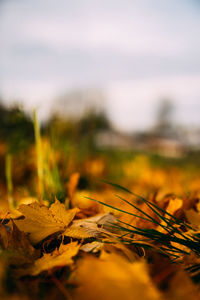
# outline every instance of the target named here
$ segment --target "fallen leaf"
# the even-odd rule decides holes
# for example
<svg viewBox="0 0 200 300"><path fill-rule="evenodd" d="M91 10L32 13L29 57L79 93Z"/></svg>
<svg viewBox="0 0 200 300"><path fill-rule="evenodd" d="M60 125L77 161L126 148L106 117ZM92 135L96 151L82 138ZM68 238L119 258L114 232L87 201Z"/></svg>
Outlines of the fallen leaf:
<svg viewBox="0 0 200 300"><path fill-rule="evenodd" d="M30 239L33 244L36 244L44 239L49 236L56 233L63 232L71 222L74 218L77 212L76 208L74 209L66 210L64 205L57 200L54 204L52 204L50 208L46 207L47 206L42 206L36 202L29 205L21 205L18 210L23 214L25 218L21 220L16 220L15 222L21 231L28 233Z"/></svg>
<svg viewBox="0 0 200 300"><path fill-rule="evenodd" d="M200 213L195 211L196 210L191 209L189 210L184 210L184 212L188 221L193 225L198 226L196 227L200 227Z"/></svg>
<svg viewBox="0 0 200 300"><path fill-rule="evenodd" d="M66 210L65 205L60 203L57 199L55 202L56 203L53 203L49 209L52 213L56 222L61 223L62 223L66 226L67 226L71 223L79 209L75 208Z"/></svg>
<svg viewBox="0 0 200 300"><path fill-rule="evenodd" d="M106 300L114 299L119 300L123 299L130 300L135 299L156 300L161 299L160 294L152 282L148 273L147 265L145 262L141 261L130 263L119 256L112 254L109 260L103 260L90 256L84 258L72 276L71 281L79 286L78 287L73 295L73 299L92 300L94 299L99 300L103 299Z"/></svg>
<svg viewBox="0 0 200 300"><path fill-rule="evenodd" d="M170 284L166 293L167 299L174 300L189 300L187 299L194 300L199 300L200 298L200 293L198 287L192 282L187 273L182 270L181 270L177 272L176 273L171 280Z"/></svg>
<svg viewBox="0 0 200 300"><path fill-rule="evenodd" d="M116 222L116 218L111 214L109 213L105 213L107 214L101 214L94 217L83 219L73 221L72 225L67 228L63 234L63 235L74 238L83 239L89 238L92 237L99 237L103 235L112 235L112 224Z"/></svg>
<svg viewBox="0 0 200 300"><path fill-rule="evenodd" d="M170 199L168 204L166 208L166 210L169 214L174 215L175 215L175 214L178 210L182 208L183 204L183 200L178 198L174 198L176 199ZM164 228L163 227L159 227L158 230L161 232L166 232ZM161 220L160 224L162 225L166 225L165 221L163 220ZM169 218L169 215L166 214L166 218Z"/></svg>
<svg viewBox="0 0 200 300"><path fill-rule="evenodd" d="M78 226L74 225L71 226L64 231L63 235L69 237L79 239L85 239L93 237L97 236L96 235L96 230L93 230L93 231L90 229L87 230L87 228L82 228Z"/></svg>
<svg viewBox="0 0 200 300"><path fill-rule="evenodd" d="M94 241L95 242L87 243L81 246L80 250L81 250L87 253L88 252L97 253L102 248L103 244L104 243L100 242Z"/></svg>
<svg viewBox="0 0 200 300"><path fill-rule="evenodd" d="M62 243L59 249L50 254L44 254L44 256L36 260L32 266L19 272L21 276L29 275L34 276L35 276L41 273L41 272L50 270L55 268L67 266L73 264L73 260L72 258L78 253L80 246L77 242L72 242L72 243L64 245Z"/></svg>
<svg viewBox="0 0 200 300"><path fill-rule="evenodd" d="M134 252L127 248L124 244L117 242L111 240L110 242L112 241L112 245L111 243L104 243L104 244L102 248L101 256L99 257L104 260L108 260L110 255L115 254L127 259L128 261L133 262L137 260L135 259L139 259L139 258L138 254Z"/></svg>
<svg viewBox="0 0 200 300"><path fill-rule="evenodd" d="M7 225L7 228L3 225L0 222L0 246L3 251L5 250L6 252L9 257L9 263L13 265L22 265L26 263L30 263L34 261L34 259L38 258L40 254L40 251L36 250L31 244L26 235L18 229L16 225L12 222L9 227Z"/></svg>
<svg viewBox="0 0 200 300"><path fill-rule="evenodd" d="M174 198L176 199L170 199L169 203L166 209L168 213L171 213L169 214L174 215L175 212L183 206L183 200L178 198Z"/></svg>

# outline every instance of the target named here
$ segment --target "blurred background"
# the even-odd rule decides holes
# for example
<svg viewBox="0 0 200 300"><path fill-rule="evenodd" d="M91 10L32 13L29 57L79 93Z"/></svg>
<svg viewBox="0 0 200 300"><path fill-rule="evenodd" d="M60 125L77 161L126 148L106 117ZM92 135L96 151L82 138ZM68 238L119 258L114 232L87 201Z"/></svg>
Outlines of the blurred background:
<svg viewBox="0 0 200 300"><path fill-rule="evenodd" d="M77 0L72 1L58 0L0 0L0 95L5 104L21 103L27 111L36 106L41 120L46 120L50 114L59 111L69 115L82 114L84 106L88 107L104 109L113 126L120 130L129 132L146 130L155 125L158 107L163 99L167 99L173 106L173 119L177 126L200 127L200 40L199 36L200 20L200 2L196 0L171 0L165 1L153 0L97 1L87 0L83 1Z"/></svg>
<svg viewBox="0 0 200 300"><path fill-rule="evenodd" d="M28 182L35 160L25 161L23 171L19 160L24 161L24 154L34 142L33 108L37 110L44 146L43 152L48 158L46 171L59 189L59 175L63 183L75 170L84 175L79 186L86 187L89 181L88 176L112 177L125 176L129 173L119 164L126 159L130 162L135 153L167 158L167 164L186 158L198 167L200 143L200 1L196 0L116 0L86 1L76 0L72 1L60 0L0 0L0 114L1 162L2 168L7 168L7 178L9 173L9 163L5 166L4 155L17 155L18 162L15 163L15 182ZM140 160L139 169L144 161L144 157ZM50 147L55 151L54 155L49 152Z"/></svg>

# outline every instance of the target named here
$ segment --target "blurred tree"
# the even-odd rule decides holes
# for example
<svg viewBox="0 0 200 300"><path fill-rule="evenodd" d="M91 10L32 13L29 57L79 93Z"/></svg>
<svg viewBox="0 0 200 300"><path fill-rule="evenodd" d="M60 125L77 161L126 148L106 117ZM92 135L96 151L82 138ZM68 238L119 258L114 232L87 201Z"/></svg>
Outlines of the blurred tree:
<svg viewBox="0 0 200 300"><path fill-rule="evenodd" d="M97 133L103 130L108 130L111 128L110 123L106 115L103 111L99 112L96 112L92 110L91 110L81 118L78 123L79 138L81 142L87 145L89 152L93 152L96 146L96 137Z"/></svg>
<svg viewBox="0 0 200 300"><path fill-rule="evenodd" d="M110 129L110 123L106 115L103 111L98 112L92 109L80 117L79 119L68 119L67 117L54 115L47 123L43 125L42 130L43 133L52 136L54 141L56 136L57 141L62 143L65 141L69 141L73 143L79 144L84 140L90 141L90 144L93 144L96 133L102 130Z"/></svg>
<svg viewBox="0 0 200 300"><path fill-rule="evenodd" d="M1 103L0 104L0 140L7 144L8 150L11 153L15 153L21 150L25 150L28 145L34 141L34 136L33 125L32 121L20 108L16 106L9 108L8 108Z"/></svg>
<svg viewBox="0 0 200 300"><path fill-rule="evenodd" d="M88 135L88 133L96 133L97 131L110 129L110 124L108 119L106 115L103 111L98 113L92 110L90 110L87 114L82 117L79 122L80 134L83 135Z"/></svg>

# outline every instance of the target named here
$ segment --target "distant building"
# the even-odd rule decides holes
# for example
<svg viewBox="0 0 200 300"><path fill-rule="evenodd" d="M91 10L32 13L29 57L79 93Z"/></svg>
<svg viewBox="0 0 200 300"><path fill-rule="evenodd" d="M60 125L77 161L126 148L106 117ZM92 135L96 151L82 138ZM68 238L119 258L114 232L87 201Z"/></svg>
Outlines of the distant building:
<svg viewBox="0 0 200 300"><path fill-rule="evenodd" d="M134 148L134 143L133 138L129 135L110 130L100 131L96 136L96 145L101 148L113 148L124 149L129 150Z"/></svg>
<svg viewBox="0 0 200 300"><path fill-rule="evenodd" d="M82 117L83 115L89 111L94 111L92 112L98 113L102 111L104 111L105 103L105 99L103 94L101 90L95 89L80 89L76 90L73 90L57 98L54 102L52 108L53 113L55 116L55 114L74 119Z"/></svg>
<svg viewBox="0 0 200 300"><path fill-rule="evenodd" d="M96 136L96 145L101 148L116 148L128 150L132 150L145 151L159 154L160 155L168 157L180 157L184 155L190 151L200 151L200 130L186 130L178 128L165 136L158 135L156 132L152 131L141 133L137 133L130 135L110 130L100 131Z"/></svg>

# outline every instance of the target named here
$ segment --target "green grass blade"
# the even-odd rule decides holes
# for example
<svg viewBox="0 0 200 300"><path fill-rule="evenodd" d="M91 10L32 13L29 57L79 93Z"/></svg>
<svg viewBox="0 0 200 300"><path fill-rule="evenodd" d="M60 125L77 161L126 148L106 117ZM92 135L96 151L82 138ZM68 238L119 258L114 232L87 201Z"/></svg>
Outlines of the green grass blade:
<svg viewBox="0 0 200 300"><path fill-rule="evenodd" d="M14 204L13 193L13 189L12 172L12 158L11 154L7 154L6 156L5 163L5 173L7 186L8 198L8 202L11 209L13 209L15 205Z"/></svg>
<svg viewBox="0 0 200 300"><path fill-rule="evenodd" d="M90 197L85 196L84 198L88 199L92 201L94 201L100 204L108 207L117 211L133 216L147 221L151 221L149 219L145 218L129 212L123 210L115 207L111 205L105 203L97 200Z"/></svg>
<svg viewBox="0 0 200 300"><path fill-rule="evenodd" d="M165 210L161 208L155 204L149 201L143 197L137 194L122 186L118 184L113 183L108 181L103 180L101 181L116 188L126 192L140 199L147 204L147 203L160 211L166 214L176 221L177 223L182 224L190 229L194 229L186 223L181 221L181 220L177 218Z"/></svg>
<svg viewBox="0 0 200 300"><path fill-rule="evenodd" d="M36 147L37 161L37 167L38 185L38 192L40 200L41 202L43 195L44 191L44 187L43 170L43 159L42 150L41 139L39 123L37 118L37 114L35 109L33 113L33 118L34 130Z"/></svg>

